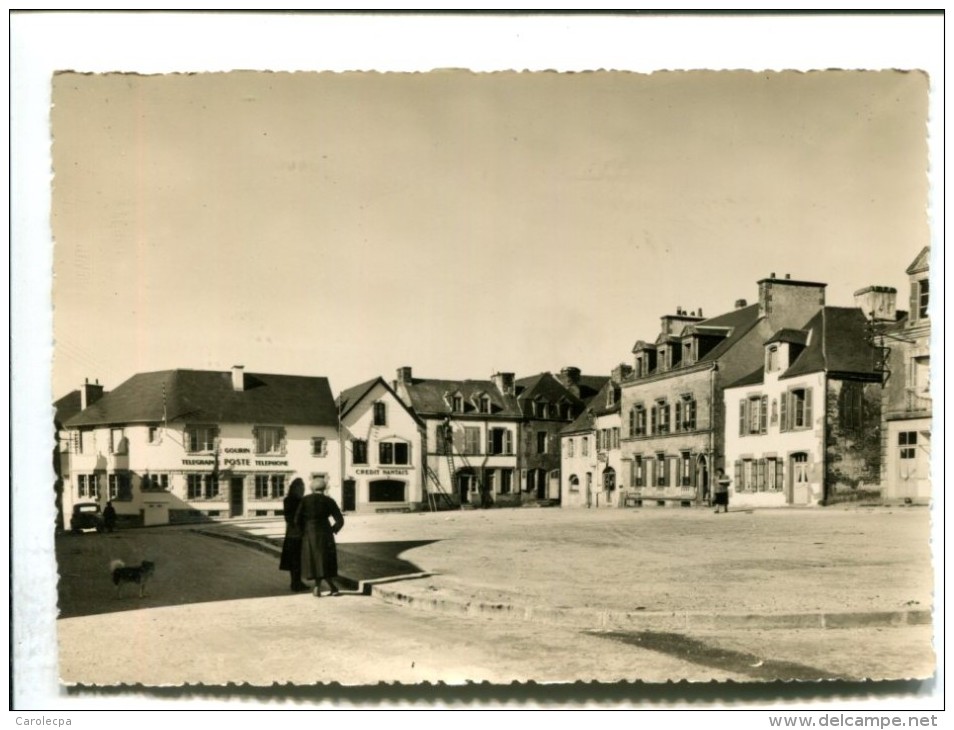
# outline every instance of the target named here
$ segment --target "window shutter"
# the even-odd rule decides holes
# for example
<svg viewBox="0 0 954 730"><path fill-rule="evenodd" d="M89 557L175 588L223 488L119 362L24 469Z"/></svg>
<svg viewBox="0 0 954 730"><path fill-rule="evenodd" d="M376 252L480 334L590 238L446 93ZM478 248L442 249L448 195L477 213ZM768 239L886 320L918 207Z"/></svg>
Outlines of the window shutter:
<svg viewBox="0 0 954 730"><path fill-rule="evenodd" d="M910 289L909 316L911 322L916 322L919 318L919 287L917 282L912 282Z"/></svg>
<svg viewBox="0 0 954 730"><path fill-rule="evenodd" d="M453 448L459 452L463 452L463 437L464 435L462 430L454 430L452 434L452 438Z"/></svg>
<svg viewBox="0 0 954 730"><path fill-rule="evenodd" d="M764 458L760 458L757 463L756 485L759 492L765 490L766 460Z"/></svg>
<svg viewBox="0 0 954 730"><path fill-rule="evenodd" d="M784 459L777 459L776 464L776 481L775 488L780 491L784 488Z"/></svg>
<svg viewBox="0 0 954 730"><path fill-rule="evenodd" d="M780 399L780 431L789 431L788 414L788 392L782 392Z"/></svg>
<svg viewBox="0 0 954 730"><path fill-rule="evenodd" d="M696 403L695 399L691 399L688 404L689 408L689 413L687 419L689 422L689 429L696 429Z"/></svg>
<svg viewBox="0 0 954 730"><path fill-rule="evenodd" d="M804 406L805 412L805 428L813 428L812 413L812 398L813 388L805 388L805 402Z"/></svg>
<svg viewBox="0 0 954 730"><path fill-rule="evenodd" d="M742 463L740 460L736 460L734 464L735 470L735 480L736 490L741 490L744 486L742 483Z"/></svg>
<svg viewBox="0 0 954 730"><path fill-rule="evenodd" d="M693 460L690 454L688 465L688 482L689 486L696 486L696 470L693 466Z"/></svg>
<svg viewBox="0 0 954 730"><path fill-rule="evenodd" d="M675 405L675 431L680 431L682 428L683 413L682 402L678 400Z"/></svg>
<svg viewBox="0 0 954 730"><path fill-rule="evenodd" d="M651 433L656 435L657 429L657 407L654 405L651 409Z"/></svg>
<svg viewBox="0 0 954 730"><path fill-rule="evenodd" d="M504 431L504 449L506 454L513 454L513 447L512 432L508 429Z"/></svg>
<svg viewBox="0 0 954 730"><path fill-rule="evenodd" d="M761 399L760 422L760 433L764 434L767 432L768 414L768 395L763 395Z"/></svg>
<svg viewBox="0 0 954 730"><path fill-rule="evenodd" d="M493 444L492 429L488 428L486 434L486 454L493 454Z"/></svg>
<svg viewBox="0 0 954 730"><path fill-rule="evenodd" d="M739 435L741 436L745 435L746 429L746 400L742 398L739 402Z"/></svg>

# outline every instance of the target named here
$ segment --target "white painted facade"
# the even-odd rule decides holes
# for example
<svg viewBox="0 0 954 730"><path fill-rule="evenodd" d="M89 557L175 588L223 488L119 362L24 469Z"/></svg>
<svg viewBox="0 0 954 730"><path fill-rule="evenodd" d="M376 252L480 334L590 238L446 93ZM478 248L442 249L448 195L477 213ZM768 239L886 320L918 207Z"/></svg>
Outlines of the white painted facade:
<svg viewBox="0 0 954 730"><path fill-rule="evenodd" d="M414 511L427 507L423 489L425 453L421 426L396 395L382 380L372 385L356 404L351 404L341 418L342 434L344 441L343 495L340 504L345 511Z"/></svg>
<svg viewBox="0 0 954 730"><path fill-rule="evenodd" d="M766 365L763 382L725 389L723 394L726 417L725 436L725 468L730 481L730 507L771 507L787 505L817 505L823 498L824 473L825 373L819 372L788 378L779 377L789 366L789 343L778 342L766 348ZM777 347L777 360L769 360L769 347ZM787 419L788 427L783 429L783 418Z"/></svg>
<svg viewBox="0 0 954 730"><path fill-rule="evenodd" d="M561 507L594 507L594 492L598 487L598 476L601 471L595 444L595 432L591 430L563 435L561 439Z"/></svg>
<svg viewBox="0 0 954 730"><path fill-rule="evenodd" d="M68 475L64 475L64 515L68 526L73 503L93 500L104 506L111 498L119 519L141 519L143 524L163 524L197 517L196 513L212 518L244 517L281 514L283 498L292 479L299 476L306 481L319 474L329 478L329 495L341 501L340 449L337 428L326 426L278 426L274 424L151 424L131 423L106 427L67 429L70 453Z"/></svg>

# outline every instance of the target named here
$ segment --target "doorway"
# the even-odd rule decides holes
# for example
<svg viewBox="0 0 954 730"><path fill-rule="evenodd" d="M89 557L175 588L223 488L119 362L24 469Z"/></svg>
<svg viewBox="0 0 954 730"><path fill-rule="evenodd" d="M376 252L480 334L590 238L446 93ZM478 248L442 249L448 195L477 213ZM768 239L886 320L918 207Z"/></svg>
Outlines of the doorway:
<svg viewBox="0 0 954 730"><path fill-rule="evenodd" d="M699 497L703 504L710 505L710 496L709 473L707 461L705 455L700 455L697 462L696 482L699 487Z"/></svg>
<svg viewBox="0 0 954 730"><path fill-rule="evenodd" d="M353 479L348 479L343 481L342 506L343 511L356 511L356 481Z"/></svg>
<svg viewBox="0 0 954 730"><path fill-rule="evenodd" d="M239 517L244 515L244 477L231 477L229 485L229 493L230 517Z"/></svg>

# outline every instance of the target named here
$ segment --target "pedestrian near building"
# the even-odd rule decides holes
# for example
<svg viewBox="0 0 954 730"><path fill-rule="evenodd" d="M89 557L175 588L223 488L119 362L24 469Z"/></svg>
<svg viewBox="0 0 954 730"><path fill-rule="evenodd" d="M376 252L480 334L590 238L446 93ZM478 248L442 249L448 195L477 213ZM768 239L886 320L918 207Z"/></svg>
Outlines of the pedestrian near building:
<svg viewBox="0 0 954 730"><path fill-rule="evenodd" d="M723 512L728 512L730 478L725 474L724 469L717 469L717 477L714 490L714 495L715 513L718 513L721 505Z"/></svg>
<svg viewBox="0 0 954 730"><path fill-rule="evenodd" d="M307 590L308 586L301 579L302 565L302 545L301 532L295 520L299 508L304 497L304 481L300 478L295 478L289 486L289 491L283 501L283 510L286 527L285 535L283 543L279 569L290 573L291 591L296 592Z"/></svg>
<svg viewBox="0 0 954 730"><path fill-rule="evenodd" d="M117 519L117 515L115 509L112 504L112 501L108 501L103 512L103 517L104 527L106 532L113 532L115 529Z"/></svg>
<svg viewBox="0 0 954 730"><path fill-rule="evenodd" d="M320 476L312 479L311 486L312 493L303 499L296 514L296 524L301 534L301 553L303 578L315 580L314 593L315 597L321 597L321 581L326 580L330 587L330 595L336 596L341 594L333 580L338 573L336 545L334 536L341 530L344 524L344 519L337 503L330 497L326 495L327 485L325 478Z"/></svg>

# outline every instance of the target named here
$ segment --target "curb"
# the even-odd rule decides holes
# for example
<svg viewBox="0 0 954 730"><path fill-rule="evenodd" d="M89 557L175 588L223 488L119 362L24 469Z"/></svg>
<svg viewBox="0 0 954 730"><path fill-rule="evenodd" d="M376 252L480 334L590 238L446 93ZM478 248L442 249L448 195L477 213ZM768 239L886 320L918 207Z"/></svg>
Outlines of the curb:
<svg viewBox="0 0 954 730"><path fill-rule="evenodd" d="M721 614L698 612L632 612L608 610L529 606L517 606L507 603L468 602L444 598L432 598L410 595L399 590L376 584L370 586L370 594L390 603L408 606L417 610L486 618L500 618L513 621L532 621L598 631L623 629L638 630L677 631L739 629L837 629L929 625L933 622L932 611L915 610L864 612L830 612L775 614Z"/></svg>

